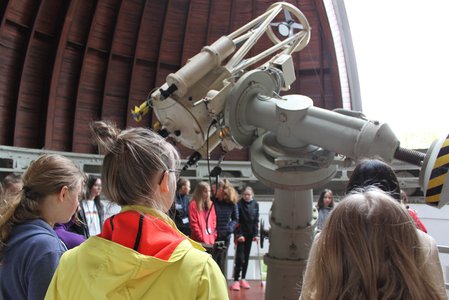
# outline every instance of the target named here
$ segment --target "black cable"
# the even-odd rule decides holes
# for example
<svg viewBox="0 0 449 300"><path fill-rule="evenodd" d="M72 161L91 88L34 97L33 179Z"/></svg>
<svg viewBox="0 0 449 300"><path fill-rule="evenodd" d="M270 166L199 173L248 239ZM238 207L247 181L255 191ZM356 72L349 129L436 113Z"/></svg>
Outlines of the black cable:
<svg viewBox="0 0 449 300"><path fill-rule="evenodd" d="M208 176L210 187L212 187L211 172L210 167L210 163L209 146L209 139L210 131L213 125L215 125L218 121L215 119L214 118L208 127L207 134L206 147L207 159L208 175ZM214 196L215 198L215 195Z"/></svg>
<svg viewBox="0 0 449 300"><path fill-rule="evenodd" d="M210 188L212 188L212 183L210 165L209 145L209 137L210 131L212 126L217 123L217 119L213 119L208 128L207 133L206 148L207 158L208 176ZM213 202L212 200L212 204L207 214L206 219L206 233L210 234L214 233L209 231L209 227L208 224L209 218L212 208L215 204L214 200ZM213 196L215 199L218 188L218 176L220 175L217 175L216 180L216 185L215 192Z"/></svg>

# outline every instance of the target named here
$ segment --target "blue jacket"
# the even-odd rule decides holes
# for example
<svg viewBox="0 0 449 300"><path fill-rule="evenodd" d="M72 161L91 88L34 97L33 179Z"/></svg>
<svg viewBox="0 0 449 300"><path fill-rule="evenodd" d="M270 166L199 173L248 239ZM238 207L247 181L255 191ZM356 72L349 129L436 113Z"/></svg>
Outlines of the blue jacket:
<svg viewBox="0 0 449 300"><path fill-rule="evenodd" d="M217 227L218 235L217 240L222 241L229 240L230 236L234 231L238 222L239 214L237 205L235 204L224 202L225 201L214 200L215 209L217 222Z"/></svg>
<svg viewBox="0 0 449 300"><path fill-rule="evenodd" d="M175 223L178 229L187 236L190 236L191 233L189 219L189 198L185 195L176 194L173 204L169 211L169 215Z"/></svg>
<svg viewBox="0 0 449 300"><path fill-rule="evenodd" d="M58 264L61 256L66 249L50 225L41 219L37 219L16 225L12 228L11 234L2 253L2 263L0 266L0 299L44 299L48 287Z"/></svg>

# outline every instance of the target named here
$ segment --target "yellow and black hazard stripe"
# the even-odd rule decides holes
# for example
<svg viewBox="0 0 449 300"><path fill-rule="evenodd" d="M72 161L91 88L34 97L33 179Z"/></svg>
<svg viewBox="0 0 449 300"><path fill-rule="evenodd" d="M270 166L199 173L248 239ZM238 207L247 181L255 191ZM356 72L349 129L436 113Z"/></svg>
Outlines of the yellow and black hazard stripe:
<svg viewBox="0 0 449 300"><path fill-rule="evenodd" d="M442 145L440 149L436 160L432 169L427 188L426 193L426 203L433 205L438 205L442 189L448 173L449 167L449 135L448 135Z"/></svg>

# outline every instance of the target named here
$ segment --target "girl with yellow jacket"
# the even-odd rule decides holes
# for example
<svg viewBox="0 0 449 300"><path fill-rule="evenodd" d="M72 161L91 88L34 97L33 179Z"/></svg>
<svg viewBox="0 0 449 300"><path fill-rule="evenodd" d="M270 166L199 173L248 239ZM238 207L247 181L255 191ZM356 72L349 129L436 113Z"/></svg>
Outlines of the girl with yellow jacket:
<svg viewBox="0 0 449 300"><path fill-rule="evenodd" d="M121 212L106 220L101 234L90 238L79 246L65 253L62 258L47 292L46 299L228 299L226 282L217 265L201 246L188 238L178 230L173 222L166 214L173 202L178 172L179 156L174 147L159 136L147 129L135 128L120 131L113 125L103 122L94 122L91 127L94 139L105 156L102 169L102 179L104 192L108 199L122 206Z"/></svg>

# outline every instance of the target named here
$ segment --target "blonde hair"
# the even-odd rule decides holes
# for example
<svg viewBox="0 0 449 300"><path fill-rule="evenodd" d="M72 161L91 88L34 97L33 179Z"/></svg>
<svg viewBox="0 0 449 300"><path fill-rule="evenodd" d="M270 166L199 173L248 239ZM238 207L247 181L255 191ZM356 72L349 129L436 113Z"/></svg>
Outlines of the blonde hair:
<svg viewBox="0 0 449 300"><path fill-rule="evenodd" d="M192 197L192 201L195 201L197 206L198 211L202 211L205 207L208 211L209 210L212 204L211 198L207 199L205 203L203 201L203 192L209 188L210 188L209 184L204 181L200 181L196 186Z"/></svg>
<svg viewBox="0 0 449 300"><path fill-rule="evenodd" d="M84 179L84 175L69 158L58 155L45 154L41 156L31 163L28 168L22 176L22 180L23 186L22 190L16 193L6 193L2 198L0 204L0 251L2 250L13 226L28 220L32 220L41 217L41 213L40 209L43 200L46 196L57 193L65 186L72 190L78 187Z"/></svg>
<svg viewBox="0 0 449 300"><path fill-rule="evenodd" d="M438 284L432 281L432 270L428 261L427 251L421 246L416 227L413 221L404 207L388 195L377 189L370 188L367 192L350 194L333 209L323 230L317 238L311 251L302 288L301 299L440 299L445 297L438 294Z"/></svg>
<svg viewBox="0 0 449 300"><path fill-rule="evenodd" d="M236 204L239 200L239 196L237 192L231 182L226 178L224 179L219 181L219 185L218 183L219 188L223 188L222 189L223 200L228 203Z"/></svg>
<svg viewBox="0 0 449 300"><path fill-rule="evenodd" d="M160 210L164 210L163 206L155 197L155 187L160 181L165 171L179 167L180 162L177 150L160 136L150 130L143 128L131 128L121 131L113 123L98 121L91 124L91 130L94 143L98 145L101 153L105 154L102 169L102 180L104 192L108 199L120 205L125 205L140 204L149 206Z"/></svg>

